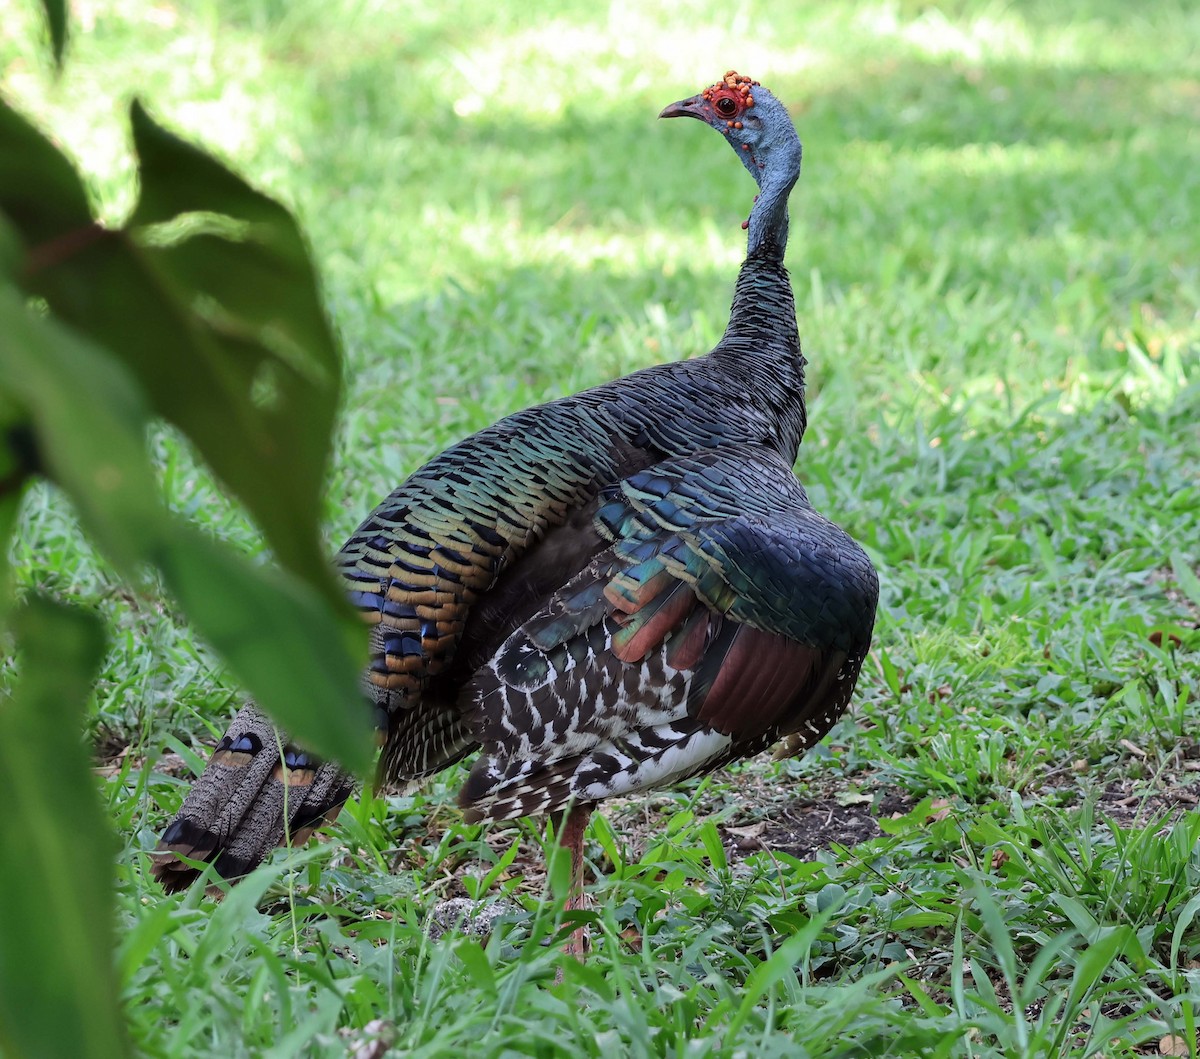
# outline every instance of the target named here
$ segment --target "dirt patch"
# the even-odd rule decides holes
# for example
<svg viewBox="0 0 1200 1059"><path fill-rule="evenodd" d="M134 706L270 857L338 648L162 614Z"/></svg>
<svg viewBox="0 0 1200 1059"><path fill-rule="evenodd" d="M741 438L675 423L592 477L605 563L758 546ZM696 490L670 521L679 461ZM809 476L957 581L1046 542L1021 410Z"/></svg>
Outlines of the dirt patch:
<svg viewBox="0 0 1200 1059"><path fill-rule="evenodd" d="M1106 818L1125 829L1142 828L1155 824L1170 826L1184 813L1195 810L1200 806L1200 743L1190 737L1183 737L1170 754L1160 758L1127 740L1121 740L1121 745L1132 757L1146 763L1141 775L1121 776L1104 781L1100 775L1091 780L1086 774L1083 761L1078 763L1079 768L1064 768L1053 770L1052 775L1038 791L1041 795L1054 797L1057 804L1066 808L1079 808L1090 798L1095 800L1095 815L1098 822Z"/></svg>
<svg viewBox="0 0 1200 1059"><path fill-rule="evenodd" d="M1149 787L1144 783L1131 780L1117 780L1106 785L1097 802L1097 815L1108 817L1123 828L1139 828L1158 823L1169 827L1185 813L1195 809L1200 802L1200 780L1181 786L1161 786Z"/></svg>
<svg viewBox="0 0 1200 1059"><path fill-rule="evenodd" d="M801 860L810 859L820 851L837 846L851 847L884 834L877 821L908 813L917 801L905 792L889 791L879 797L844 791L842 797L800 798L782 807L774 818L746 828L728 826L723 829L732 840L733 849L744 855L763 849L786 853ZM845 804L847 795L854 800Z"/></svg>

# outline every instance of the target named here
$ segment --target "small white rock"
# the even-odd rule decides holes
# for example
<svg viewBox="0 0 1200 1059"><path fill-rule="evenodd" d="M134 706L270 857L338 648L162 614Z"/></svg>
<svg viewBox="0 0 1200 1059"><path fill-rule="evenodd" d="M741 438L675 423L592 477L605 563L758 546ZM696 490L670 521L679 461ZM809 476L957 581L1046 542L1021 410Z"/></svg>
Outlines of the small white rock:
<svg viewBox="0 0 1200 1059"><path fill-rule="evenodd" d="M477 903L467 898L460 897L439 902L431 909L426 933L435 940L452 931L460 931L468 935L483 938L491 935L494 921L499 917L520 912L519 907L512 902L504 900L487 903Z"/></svg>

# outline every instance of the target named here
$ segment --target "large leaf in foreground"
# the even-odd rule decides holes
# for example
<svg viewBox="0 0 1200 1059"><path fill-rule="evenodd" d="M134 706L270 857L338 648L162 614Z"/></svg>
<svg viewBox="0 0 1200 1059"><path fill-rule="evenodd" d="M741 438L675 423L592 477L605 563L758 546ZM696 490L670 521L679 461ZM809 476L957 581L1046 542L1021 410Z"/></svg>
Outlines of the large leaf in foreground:
<svg viewBox="0 0 1200 1059"><path fill-rule="evenodd" d="M0 286L0 392L26 415L36 464L68 494L96 542L126 576L136 576L139 562L147 558L155 538L161 533L164 512L145 448L146 403L136 384L119 362L63 326L30 314L18 293Z"/></svg>
<svg viewBox="0 0 1200 1059"><path fill-rule="evenodd" d="M32 125L0 100L0 214L7 214L13 226L31 247L42 247L57 240L78 238L81 231L90 231L93 221L83 183L66 157Z"/></svg>
<svg viewBox="0 0 1200 1059"><path fill-rule="evenodd" d="M317 516L341 385L340 352L325 317L316 279L297 225L286 209L251 187L211 157L159 127L135 103L131 120L140 163L141 200L128 227L108 230L93 223L70 164L47 140L9 110L0 123L0 160L22 152L23 162L0 161L0 209L27 246L21 280L28 291L46 298L53 313L118 356L138 379L154 411L182 428L218 476L250 510L280 562L321 591L332 606L345 606L323 553ZM62 189L63 204L49 211L46 189Z"/></svg>
<svg viewBox="0 0 1200 1059"><path fill-rule="evenodd" d="M20 650L22 678L12 699L0 705L0 805L5 806L0 827L0 876L4 881L4 905L0 919L0 1052L9 1056L42 1059L100 1059L129 1054L118 1003L113 960L112 857L115 845L100 808L85 749L79 737L84 707L103 652L103 636L97 619L36 597L16 613L15 622Z"/></svg>
<svg viewBox="0 0 1200 1059"><path fill-rule="evenodd" d="M0 350L0 392L25 412L41 469L71 497L88 532L128 578L136 579L143 563L157 566L198 631L222 654L240 683L297 738L362 774L370 762L369 716L358 689L360 666L351 640L362 639L360 627L305 582L286 571L258 568L169 515L159 500L157 486L145 452L146 407L138 388L122 365L70 329L30 315L15 294L0 287L0 334L7 336Z"/></svg>

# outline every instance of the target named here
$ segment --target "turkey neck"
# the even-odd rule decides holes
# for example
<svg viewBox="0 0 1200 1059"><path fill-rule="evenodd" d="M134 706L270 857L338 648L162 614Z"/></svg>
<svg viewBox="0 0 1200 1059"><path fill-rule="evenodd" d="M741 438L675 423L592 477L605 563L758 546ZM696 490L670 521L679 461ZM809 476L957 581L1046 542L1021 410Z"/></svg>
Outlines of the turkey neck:
<svg viewBox="0 0 1200 1059"><path fill-rule="evenodd" d="M760 188L748 221L747 256L740 269L726 332L711 356L732 376L733 382L775 421L777 435L763 441L794 462L807 423L804 393L804 363L798 335L793 295L789 277L783 263L788 239L788 199L799 177L802 159L802 147L785 111L771 140L761 168L756 153L738 154Z"/></svg>
<svg viewBox="0 0 1200 1059"><path fill-rule="evenodd" d="M783 247L769 239L749 253L739 272L729 322L723 337L710 355L715 364L731 377L731 385L775 420L776 437L762 439L764 444L782 453L790 461L794 461L807 424L804 391L804 359L800 347L791 282L783 263ZM786 204L783 223L786 241Z"/></svg>
<svg viewBox="0 0 1200 1059"><path fill-rule="evenodd" d="M801 153L798 139L793 150L787 150L765 173L757 174L760 190L747 224L748 230L747 259L761 253L776 258L782 264L788 240L788 198L799 176Z"/></svg>

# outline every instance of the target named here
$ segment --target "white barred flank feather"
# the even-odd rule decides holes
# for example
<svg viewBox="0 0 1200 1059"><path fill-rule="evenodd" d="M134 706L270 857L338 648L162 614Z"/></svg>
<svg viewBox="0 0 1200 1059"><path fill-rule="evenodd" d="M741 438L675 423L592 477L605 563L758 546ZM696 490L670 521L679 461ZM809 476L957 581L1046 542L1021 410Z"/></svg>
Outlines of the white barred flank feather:
<svg viewBox="0 0 1200 1059"><path fill-rule="evenodd" d="M476 767L487 776L488 792L469 805L468 819L478 822L497 822L523 816L559 812L574 802L589 803L668 785L706 771L712 763L720 760L734 744L731 738L715 731L667 725L632 733L622 744L601 743L593 750L573 756L515 763L497 757L481 755Z"/></svg>

